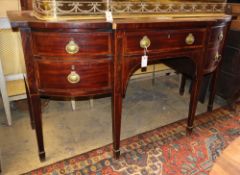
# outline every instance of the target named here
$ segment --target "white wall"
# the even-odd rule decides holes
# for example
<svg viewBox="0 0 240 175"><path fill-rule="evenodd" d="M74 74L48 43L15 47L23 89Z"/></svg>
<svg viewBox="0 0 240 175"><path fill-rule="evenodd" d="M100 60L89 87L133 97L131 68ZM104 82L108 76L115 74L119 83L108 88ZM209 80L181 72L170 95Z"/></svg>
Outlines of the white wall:
<svg viewBox="0 0 240 175"><path fill-rule="evenodd" d="M21 39L18 32L12 32L11 28L6 16L6 12L9 10L20 10L20 0L0 0L0 58L2 62L3 70L5 75L11 74L15 74L23 72L25 72L25 68L23 58L23 56L21 44Z"/></svg>
<svg viewBox="0 0 240 175"><path fill-rule="evenodd" d="M19 10L20 8L20 0L0 0L0 18L2 17L6 17L6 11L11 10Z"/></svg>

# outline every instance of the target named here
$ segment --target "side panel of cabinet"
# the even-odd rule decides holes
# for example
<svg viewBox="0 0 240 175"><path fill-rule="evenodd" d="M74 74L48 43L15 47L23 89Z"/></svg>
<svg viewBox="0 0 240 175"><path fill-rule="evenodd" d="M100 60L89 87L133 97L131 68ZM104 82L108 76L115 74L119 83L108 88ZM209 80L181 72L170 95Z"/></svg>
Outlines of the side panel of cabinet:
<svg viewBox="0 0 240 175"><path fill-rule="evenodd" d="M239 90L240 86L240 31L236 31L231 30L229 33L226 46L225 45L223 59L218 78L217 85L217 94L227 100L233 97L235 93Z"/></svg>

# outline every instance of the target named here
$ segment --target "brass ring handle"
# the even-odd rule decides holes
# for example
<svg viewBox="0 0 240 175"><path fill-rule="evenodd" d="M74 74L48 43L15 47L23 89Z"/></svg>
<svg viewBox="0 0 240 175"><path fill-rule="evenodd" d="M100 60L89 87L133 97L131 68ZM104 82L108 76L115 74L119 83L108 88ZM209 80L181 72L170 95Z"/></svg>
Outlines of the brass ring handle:
<svg viewBox="0 0 240 175"><path fill-rule="evenodd" d="M221 31L218 37L218 40L221 41L223 40L224 36L222 31Z"/></svg>
<svg viewBox="0 0 240 175"><path fill-rule="evenodd" d="M140 41L140 47L144 49L148 48L151 44L151 43L150 39L146 36L144 36Z"/></svg>
<svg viewBox="0 0 240 175"><path fill-rule="evenodd" d="M214 60L215 62L219 62L220 61L222 57L221 54L220 55L218 51L215 55Z"/></svg>
<svg viewBox="0 0 240 175"><path fill-rule="evenodd" d="M189 45L191 45L195 42L195 38L193 34L191 33L189 33L185 40L185 43Z"/></svg>
<svg viewBox="0 0 240 175"><path fill-rule="evenodd" d="M71 72L67 77L68 82L72 84L75 84L79 82L80 80L80 75L75 72L77 71L71 71Z"/></svg>
<svg viewBox="0 0 240 175"><path fill-rule="evenodd" d="M73 40L69 41L70 42L66 45L65 49L68 54L76 54L79 50L79 46L74 42L76 41Z"/></svg>

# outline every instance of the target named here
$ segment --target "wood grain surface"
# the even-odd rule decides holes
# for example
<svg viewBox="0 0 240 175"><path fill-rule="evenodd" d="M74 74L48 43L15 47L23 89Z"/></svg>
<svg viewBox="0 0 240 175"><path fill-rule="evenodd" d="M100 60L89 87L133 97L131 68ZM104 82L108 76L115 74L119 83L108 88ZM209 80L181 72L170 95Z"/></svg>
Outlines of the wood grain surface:
<svg viewBox="0 0 240 175"><path fill-rule="evenodd" d="M122 101L126 91L129 80L134 71L141 67L141 57L144 53L144 49L140 45L141 40L145 35L150 39L151 43L147 50L149 65L164 61L170 59L178 60L183 57L189 59L194 64L193 81L188 113L187 130L191 132L194 126L194 120L202 79L208 72L213 74L208 110L212 110L213 101L215 93L215 86L216 78L220 61L214 58L217 53L221 54L227 33L230 24L231 16L227 15L219 15L215 16L172 18L167 19L155 18L142 18L136 19L132 18L114 19L113 23L109 23L102 19L91 20L49 21L38 20L32 15L31 11L25 11L21 12L8 12L12 27L20 29L21 33L27 71L26 85L32 126L36 130L40 160L45 160L45 153L43 137L40 98L42 96L56 96L72 98L83 96L91 96L106 94L112 94L112 124L113 146L114 157L119 159L120 151L120 141L122 109ZM67 52L66 47L71 40L79 47L79 51L73 54ZM80 81L73 83L67 79L71 72L80 75ZM187 42L188 35L194 38L192 43Z"/></svg>
<svg viewBox="0 0 240 175"><path fill-rule="evenodd" d="M240 137L239 137L231 143L222 153L217 159L209 175L239 175L240 173Z"/></svg>

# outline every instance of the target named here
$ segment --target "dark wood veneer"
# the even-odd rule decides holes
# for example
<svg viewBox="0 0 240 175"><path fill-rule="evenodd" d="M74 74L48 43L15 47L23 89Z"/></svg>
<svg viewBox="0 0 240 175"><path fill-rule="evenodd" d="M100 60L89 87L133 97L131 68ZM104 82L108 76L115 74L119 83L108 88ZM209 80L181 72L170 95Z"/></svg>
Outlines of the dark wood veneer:
<svg viewBox="0 0 240 175"><path fill-rule="evenodd" d="M217 53L221 54L219 51L219 47L217 46L218 47L209 48L207 51L207 56L205 60L204 61L204 70L205 74L210 73L214 71L218 65L220 60L218 61L214 60L215 58L216 53L219 52Z"/></svg>
<svg viewBox="0 0 240 175"><path fill-rule="evenodd" d="M75 54L72 55L80 57L78 56L87 57L91 52L91 56L96 55L108 55L112 54L112 51L111 46L112 48L111 39L111 33L107 32L79 32L75 33L69 32L64 32L48 31L46 32L33 32L32 35L34 47L33 52L34 50L34 55L49 56L71 56L66 52L65 48L69 41L72 40L79 46L79 52Z"/></svg>
<svg viewBox="0 0 240 175"><path fill-rule="evenodd" d="M222 44L224 43L220 41L219 38L219 37L222 31L223 36L226 36L227 30L227 26L223 25L223 26L221 25L219 26L217 26L211 27L211 31L210 33L208 45L212 46L213 47L220 44Z"/></svg>
<svg viewBox="0 0 240 175"><path fill-rule="evenodd" d="M217 95L218 95L227 100L230 104L234 103L234 101L238 100L240 93L240 30L230 30L227 41L226 42L226 46L224 49L223 59L222 64L220 68L217 84Z"/></svg>
<svg viewBox="0 0 240 175"><path fill-rule="evenodd" d="M111 86L111 68L112 64L111 60L106 59L99 61L90 61L88 60L79 62L73 61L66 61L68 62L60 61L36 61L36 69L38 80L38 85L39 91L44 92L49 92L49 94L54 94L56 91L58 95L61 93L65 95L70 95L73 93L80 95L78 96L88 93L95 92L93 91L99 92L109 90L110 92ZM75 70L80 76L80 83L72 84L67 81L67 77L71 70L71 65L75 65Z"/></svg>
<svg viewBox="0 0 240 175"><path fill-rule="evenodd" d="M151 53L157 52L174 50L186 48L191 49L193 49L197 47L203 47L203 46L205 39L205 33L206 33L205 29L184 29L182 30L166 30L160 31L156 30L151 31L147 30L148 31L126 32L125 34L124 41L124 48L126 51L126 55L138 54L142 55L143 53L143 49L139 47L139 42L142 38L142 37L146 35L151 40L151 44L148 49L148 52ZM185 43L185 39L189 33L192 33L195 37L195 41L193 45L188 45Z"/></svg>
<svg viewBox="0 0 240 175"><path fill-rule="evenodd" d="M192 131L198 97L202 80L205 74L209 73L213 73L214 77L209 102L208 109L211 110L215 93L215 82L219 62L213 62L212 56L217 52L221 53L231 17L226 15L218 17L203 18L175 19L163 20L154 18L144 19L114 19L113 24L109 23L103 20L54 21L54 22L37 20L35 17L31 16L31 12L9 12L8 15L13 28L20 28L27 71L26 85L32 126L36 131L40 158L45 160L45 153L43 141L40 98L42 96L78 97L81 96L91 96L108 93L112 94L112 120L114 156L118 158L120 154L120 139L121 125L122 99L125 95L128 82L130 77L135 70L140 67L141 57L143 50L140 46L139 43L143 36L148 36L151 41L151 45L148 49L149 65L159 61L165 61L174 59L176 61L187 57L196 68L192 70L193 76L193 82L190 100L187 127L188 131ZM65 46L72 38L79 46L79 52L75 54L68 54L65 50ZM69 83L66 79L71 70L74 65L74 71L79 74L81 78L80 82L73 84ZM192 45L185 44L185 39L190 33L194 35L195 41ZM222 41L217 40L221 31L225 35ZM187 65L183 65L183 71L188 70Z"/></svg>

